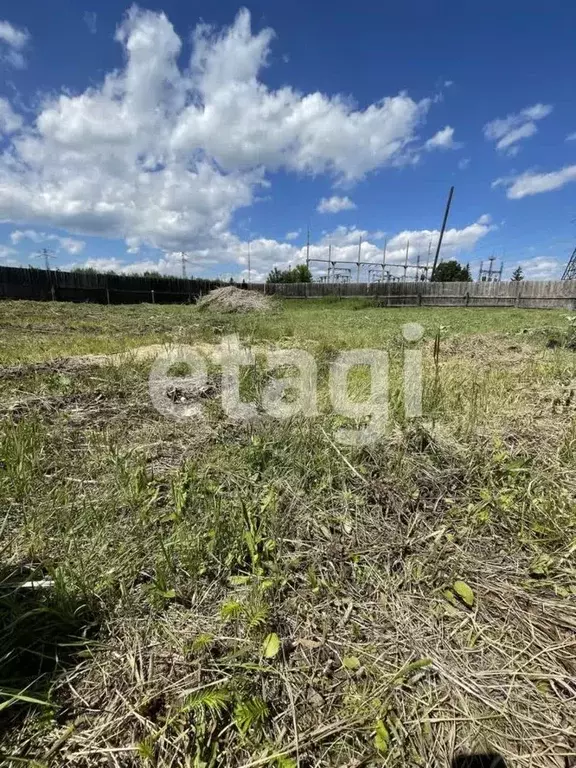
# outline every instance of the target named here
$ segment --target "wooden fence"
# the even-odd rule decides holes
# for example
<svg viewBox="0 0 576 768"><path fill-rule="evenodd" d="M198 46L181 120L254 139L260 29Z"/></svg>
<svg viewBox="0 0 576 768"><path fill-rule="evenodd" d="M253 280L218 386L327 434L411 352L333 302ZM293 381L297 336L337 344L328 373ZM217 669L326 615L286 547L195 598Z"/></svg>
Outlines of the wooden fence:
<svg viewBox="0 0 576 768"><path fill-rule="evenodd" d="M557 308L576 310L576 281L536 281L452 283L411 282L399 283L353 283L331 284L320 283L278 284L253 284L251 288L270 294L274 294L289 298L316 298L328 296L343 297L372 297L382 306L442 306L487 307Z"/></svg>
<svg viewBox="0 0 576 768"><path fill-rule="evenodd" d="M422 282L388 283L348 283L336 284L314 283L286 284L251 284L250 289L287 298L352 297L371 297L382 306L445 306L492 307L558 308L576 311L576 281L521 281L517 282L434 283ZM51 271L32 268L0 267L0 298L91 302L115 304L134 303L183 303L194 302L203 294L221 285L218 281L158 277Z"/></svg>
<svg viewBox="0 0 576 768"><path fill-rule="evenodd" d="M32 268L0 267L0 298L90 302L114 304L149 303L182 303L195 302L200 296L221 285L218 281L142 276L117 275L86 272L72 272L50 271Z"/></svg>

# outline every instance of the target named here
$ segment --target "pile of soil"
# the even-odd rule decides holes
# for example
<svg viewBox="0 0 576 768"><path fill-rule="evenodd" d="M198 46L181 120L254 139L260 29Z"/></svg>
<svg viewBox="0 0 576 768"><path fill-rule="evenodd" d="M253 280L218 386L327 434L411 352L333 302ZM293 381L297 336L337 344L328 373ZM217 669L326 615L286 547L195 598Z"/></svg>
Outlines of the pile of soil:
<svg viewBox="0 0 576 768"><path fill-rule="evenodd" d="M270 312L273 308L272 301L267 297L257 292L246 289L239 289L233 286L226 286L214 290L209 293L198 302L199 309L215 312L233 312L237 313L254 312Z"/></svg>

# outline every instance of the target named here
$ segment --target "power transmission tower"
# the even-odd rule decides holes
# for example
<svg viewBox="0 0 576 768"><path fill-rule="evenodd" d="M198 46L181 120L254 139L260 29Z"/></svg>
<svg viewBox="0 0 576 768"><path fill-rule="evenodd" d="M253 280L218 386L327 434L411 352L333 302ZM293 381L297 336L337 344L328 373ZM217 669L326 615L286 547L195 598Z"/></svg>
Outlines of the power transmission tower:
<svg viewBox="0 0 576 768"><path fill-rule="evenodd" d="M572 280L576 279L576 248L575 248L567 264L561 279L564 280Z"/></svg>
<svg viewBox="0 0 576 768"><path fill-rule="evenodd" d="M186 254L182 250L181 254L181 258L182 276L183 279L187 279L186 264L188 262L188 258Z"/></svg>
<svg viewBox="0 0 576 768"><path fill-rule="evenodd" d="M50 250L44 247L42 250L34 255L35 258L44 259L45 267L46 271L50 274L50 260L54 258L54 257Z"/></svg>
<svg viewBox="0 0 576 768"><path fill-rule="evenodd" d="M56 291L52 273L50 267L50 260L54 257L50 250L46 248L44 248L33 256L36 258L44 260L45 267L47 274L48 280L48 284L50 289L52 301L56 301Z"/></svg>
<svg viewBox="0 0 576 768"><path fill-rule="evenodd" d="M479 282L500 282L502 278L503 266L503 262L501 262L500 269L495 269L494 266L495 256L492 256L488 259L489 263L488 269L483 267L484 262L482 261L480 265L479 276Z"/></svg>

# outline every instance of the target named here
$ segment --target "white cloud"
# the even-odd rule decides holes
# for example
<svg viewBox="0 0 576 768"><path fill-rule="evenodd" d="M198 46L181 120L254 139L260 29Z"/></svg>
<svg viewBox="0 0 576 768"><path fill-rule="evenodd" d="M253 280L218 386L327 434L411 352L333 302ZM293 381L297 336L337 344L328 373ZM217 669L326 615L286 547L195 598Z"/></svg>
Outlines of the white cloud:
<svg viewBox="0 0 576 768"><path fill-rule="evenodd" d="M14 112L8 100L0 96L0 136L3 134L7 135L13 133L21 128L23 121L20 115Z"/></svg>
<svg viewBox="0 0 576 768"><path fill-rule="evenodd" d="M96 34L97 30L97 14L94 12L86 11L83 16L83 20L91 34Z"/></svg>
<svg viewBox="0 0 576 768"><path fill-rule="evenodd" d="M112 257L113 258L89 258L82 262L74 262L63 264L61 268L64 271L70 271L76 268L94 269L99 272L108 272L112 271L120 273L125 266L123 262L116 258Z"/></svg>
<svg viewBox="0 0 576 768"><path fill-rule="evenodd" d="M29 239L36 243L41 242L44 238L40 236L40 234L33 230L16 230L11 233L10 237L13 244L18 244L24 239Z"/></svg>
<svg viewBox="0 0 576 768"><path fill-rule="evenodd" d="M566 137L566 141L571 141L576 140L576 132L569 134Z"/></svg>
<svg viewBox="0 0 576 768"><path fill-rule="evenodd" d="M469 167L470 162L470 158L462 158L458 163L458 167L460 170L464 170Z"/></svg>
<svg viewBox="0 0 576 768"><path fill-rule="evenodd" d="M0 61L3 61L9 65L19 69L25 67L25 61L23 51L27 44L30 38L28 31L14 26L7 21L0 21Z"/></svg>
<svg viewBox="0 0 576 768"><path fill-rule="evenodd" d="M521 266L526 280L547 280L560 279L565 265L564 263L557 259L544 256L537 256L532 258L518 261L511 265L507 265L506 271L509 278L516 267Z"/></svg>
<svg viewBox="0 0 576 768"><path fill-rule="evenodd" d="M85 246L85 242L68 237L58 238L61 245L68 253L73 254L78 254L83 251Z"/></svg>
<svg viewBox="0 0 576 768"><path fill-rule="evenodd" d="M439 131L432 137L426 141L425 146L426 150L443 149L458 149L461 145L453 141L454 129L450 126L446 126L445 128Z"/></svg>
<svg viewBox="0 0 576 768"><path fill-rule="evenodd" d="M165 14L131 8L115 35L125 54L124 66L107 74L102 83L77 94L67 91L45 97L31 123L16 131L0 156L0 221L23 222L39 228L50 226L73 233L123 239L131 251L143 245L168 250L227 250L232 214L254 202L261 187L267 186L266 172L280 168L302 174L328 174L336 181L352 182L377 169L416 161L419 130L433 101L415 101L403 92L358 109L346 98L315 93L303 94L287 86L273 91L260 80L274 34L268 29L251 33L249 12L241 11L232 26L220 31L202 24L195 29L189 66L178 67L182 44Z"/></svg>
<svg viewBox="0 0 576 768"><path fill-rule="evenodd" d="M362 260L375 263L382 263L382 244L374 242L376 236L380 237L383 233L373 233L353 227L340 226L310 244L310 257L326 259L330 245L333 259L345 261L353 261L357 260L359 237L362 236ZM386 263L404 264L407 241L409 245L408 254L410 264L415 264L420 253L422 266L426 263L429 246L432 242L432 258L439 235L439 230L406 230L389 237L386 250ZM251 243L251 267L259 275L265 275L275 266L282 268L306 261L306 246L300 248L270 240L261 239ZM446 230L442 248L442 255L446 258L457 257L461 254L473 251L479 241L494 229L489 216L483 215L475 222L459 230L454 228ZM247 244L230 242L230 247L233 251L240 247L241 253L237 260L243 268L247 263ZM311 268L314 274L325 273L325 265L311 261Z"/></svg>
<svg viewBox="0 0 576 768"><path fill-rule="evenodd" d="M318 213L337 213L346 210L352 210L357 208L356 204L348 197L333 196L330 198L322 198L318 204L317 209Z"/></svg>
<svg viewBox="0 0 576 768"><path fill-rule="evenodd" d="M16 230L12 232L10 236L12 243L16 244L21 242L22 240L27 239L37 244L50 241L58 242L60 246L69 253L75 255L81 253L85 246L86 242L69 237L63 237L53 234L45 233L29 229L27 230Z"/></svg>
<svg viewBox="0 0 576 768"><path fill-rule="evenodd" d="M412 156L411 142L415 140L415 131L431 105L429 98L417 103L404 93L382 99L359 111L350 101L340 96L329 97L320 93L302 94L287 86L273 92L257 79L267 60L273 32L268 28L252 36L248 11L242 9L231 29L219 34L205 24L198 27L194 36L194 51L191 62L193 83L199 98L182 111L172 138L172 147L185 152L202 145L224 169L264 166L271 169L283 167L302 173L328 173L345 180L354 180L379 167L408 162ZM222 130L223 125L234 125L234 131Z"/></svg>
<svg viewBox="0 0 576 768"><path fill-rule="evenodd" d="M5 259L12 256L17 254L19 252L15 249L4 245L0 245L0 259L4 260Z"/></svg>
<svg viewBox="0 0 576 768"><path fill-rule="evenodd" d="M516 154L519 150L517 143L522 140L533 136L538 130L536 122L548 116L552 111L552 105L536 104L522 110L518 113L511 114L502 119L499 118L489 122L484 127L484 135L487 140L496 142L496 149L512 156Z"/></svg>
<svg viewBox="0 0 576 768"><path fill-rule="evenodd" d="M509 199L520 199L524 197L558 189L571 182L576 181L576 165L571 165L556 171L545 173L538 173L529 171L515 177L499 178L492 183L492 187L501 186L506 187L506 194Z"/></svg>
<svg viewBox="0 0 576 768"><path fill-rule="evenodd" d="M299 230L287 232L285 236L285 239L289 241L297 239L301 233L301 232L300 228Z"/></svg>
<svg viewBox="0 0 576 768"><path fill-rule="evenodd" d="M284 269L306 261L306 247L261 237L253 238L250 242L241 240L234 235L226 234L220 241L203 250L191 253L188 262L188 273L199 276L216 275L233 276L236 280L248 279L248 252L250 248L251 281L263 280L275 266ZM341 226L310 243L310 257L326 259L329 245L334 259L356 261L358 252L358 239L362 236L362 259L374 263L382 263L382 243L374 242L383 236L382 232L371 232L353 227ZM125 261L115 258L90 258L82 262L77 261L62 267L66 269L81 266L124 273L140 273L146 271L157 271L164 274L181 275L180 252L165 252L156 259L149 258L131 261ZM387 240L387 263L404 264L407 240L409 243L409 264L415 264L420 253L422 266L426 263L429 246L432 242L432 257L439 234L438 230L408 230L395 234ZM485 215L463 229L450 229L446 231L443 243L442 256L458 258L461 254L473 251L479 241L494 229L489 216ZM326 266L312 261L310 265L314 275L324 274ZM363 271L361 277L367 277Z"/></svg>

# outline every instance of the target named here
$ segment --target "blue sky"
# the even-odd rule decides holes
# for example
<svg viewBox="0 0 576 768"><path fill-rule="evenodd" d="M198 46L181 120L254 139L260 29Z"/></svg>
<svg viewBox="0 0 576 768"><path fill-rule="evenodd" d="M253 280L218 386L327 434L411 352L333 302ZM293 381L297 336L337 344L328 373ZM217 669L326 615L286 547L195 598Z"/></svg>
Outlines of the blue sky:
<svg viewBox="0 0 576 768"><path fill-rule="evenodd" d="M119 271L154 269L177 275L181 269L180 250L188 253L188 274L246 277L249 250L253 280L273 268L303 261L307 226L311 226L311 255L323 258L330 244L340 259L355 258L361 234L363 259L379 262L386 241L389 261L403 261L407 242L410 261L425 260L430 242L434 248L448 188L456 188L443 255L470 262L475 272L481 259L503 257L507 275L520 263L529 279L558 277L576 242L576 5L564 2L540 2L430 3L254 2L243 8L230 1L123 6L118 2L30 1L3 5L0 36L0 264L32 263L39 248L50 248L54 268L87 265Z"/></svg>

